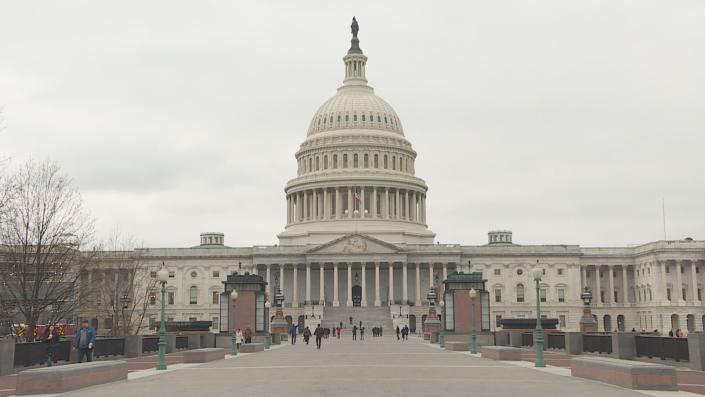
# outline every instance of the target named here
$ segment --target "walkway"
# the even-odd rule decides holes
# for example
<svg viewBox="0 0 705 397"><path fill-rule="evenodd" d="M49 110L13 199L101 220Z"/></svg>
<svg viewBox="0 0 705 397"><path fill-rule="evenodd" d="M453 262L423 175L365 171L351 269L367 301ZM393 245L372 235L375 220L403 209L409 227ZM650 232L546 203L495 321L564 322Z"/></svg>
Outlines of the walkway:
<svg viewBox="0 0 705 397"><path fill-rule="evenodd" d="M610 397L614 396L641 397L648 395L609 385L566 376L568 369L555 367L543 371L534 369L526 361L518 364L487 360L463 353L445 351L415 338L407 342L396 341L393 337L375 338L367 337L365 341L354 342L348 339L325 339L323 349L317 352L313 343L307 346L301 342L294 346L285 345L263 353L240 355L234 358L200 365L182 364L173 365L169 371L155 375L153 370L131 373L131 380L70 392L71 397L94 396L195 396L206 395L210 397L239 395L246 396L439 396L532 396L561 395ZM648 394L655 396L686 396L684 392L660 392Z"/></svg>

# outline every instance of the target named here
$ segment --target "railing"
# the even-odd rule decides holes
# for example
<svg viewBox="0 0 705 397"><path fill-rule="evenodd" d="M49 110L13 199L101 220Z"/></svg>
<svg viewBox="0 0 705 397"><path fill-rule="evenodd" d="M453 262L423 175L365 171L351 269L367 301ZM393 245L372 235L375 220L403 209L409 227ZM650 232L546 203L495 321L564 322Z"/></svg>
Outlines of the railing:
<svg viewBox="0 0 705 397"><path fill-rule="evenodd" d="M612 336L608 334L583 334L583 352L592 352L612 354Z"/></svg>
<svg viewBox="0 0 705 397"><path fill-rule="evenodd" d="M657 357L663 360L670 359L677 361L689 361L688 341L687 338L681 338L653 336L636 335L636 357L646 356L647 358Z"/></svg>
<svg viewBox="0 0 705 397"><path fill-rule="evenodd" d="M188 336L176 336L176 347L175 345L176 350L187 349L188 347Z"/></svg>
<svg viewBox="0 0 705 397"><path fill-rule="evenodd" d="M94 351L93 353L94 357L119 356L124 355L125 341L123 338L101 338L96 340Z"/></svg>
<svg viewBox="0 0 705 397"><path fill-rule="evenodd" d="M533 346L533 333L522 333L521 342L522 346Z"/></svg>
<svg viewBox="0 0 705 397"><path fill-rule="evenodd" d="M142 344L142 353L158 352L158 344L159 338L157 337L143 337Z"/></svg>
<svg viewBox="0 0 705 397"><path fill-rule="evenodd" d="M558 349L565 350L565 334L561 333L547 333L547 349Z"/></svg>
<svg viewBox="0 0 705 397"><path fill-rule="evenodd" d="M15 344L14 359L14 367L26 367L45 363L47 356L47 344L43 342L30 342L26 343L19 343ZM54 356L55 361L70 361L71 346L72 340L60 340L56 348L55 357Z"/></svg>

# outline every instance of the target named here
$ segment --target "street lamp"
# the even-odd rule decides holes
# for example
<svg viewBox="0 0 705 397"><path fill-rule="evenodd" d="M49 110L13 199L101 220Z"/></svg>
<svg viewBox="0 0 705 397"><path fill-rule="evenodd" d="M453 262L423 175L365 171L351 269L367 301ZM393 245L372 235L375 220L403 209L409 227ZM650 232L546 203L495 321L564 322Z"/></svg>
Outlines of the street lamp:
<svg viewBox="0 0 705 397"><path fill-rule="evenodd" d="M597 332L597 324L595 320L592 315L590 306L592 298L592 293L588 287L584 287L584 289L580 296L580 297L584 304L583 309L583 315L580 321L580 331L585 333L586 332Z"/></svg>
<svg viewBox="0 0 705 397"><path fill-rule="evenodd" d="M445 343L444 339L445 337L445 317L444 308L445 304L444 300L440 300L438 304L441 309L442 317L443 322L441 326L441 330L439 336L439 344L441 348L443 348Z"/></svg>
<svg viewBox="0 0 705 397"><path fill-rule="evenodd" d="M156 274L161 285L160 323L158 347L158 358L156 366L156 370L163 370L167 369L165 357L166 341L165 312L165 286L169 276L169 273L163 262L161 268Z"/></svg>
<svg viewBox="0 0 705 397"><path fill-rule="evenodd" d="M540 282L543 275L543 268L536 266L531 271L532 276L535 281L536 297L536 325L534 343L536 351L535 367L545 367L543 348L544 341L541 323L540 300Z"/></svg>
<svg viewBox="0 0 705 397"><path fill-rule="evenodd" d="M270 322L270 318L269 316L271 304L268 299L265 303L265 349L270 349L271 341Z"/></svg>
<svg viewBox="0 0 705 397"><path fill-rule="evenodd" d="M238 294L236 290L232 290L230 297L232 301L233 319L232 323L231 342L231 355L233 356L237 355L237 343L236 338L237 334L236 321L236 301L238 297Z"/></svg>
<svg viewBox="0 0 705 397"><path fill-rule="evenodd" d="M471 319L472 323L471 340L472 341L471 348L471 353L476 354L477 352L477 344L476 340L477 338L476 334L475 313L475 300L477 295L477 291L473 288L471 288L468 293L471 300L472 314Z"/></svg>

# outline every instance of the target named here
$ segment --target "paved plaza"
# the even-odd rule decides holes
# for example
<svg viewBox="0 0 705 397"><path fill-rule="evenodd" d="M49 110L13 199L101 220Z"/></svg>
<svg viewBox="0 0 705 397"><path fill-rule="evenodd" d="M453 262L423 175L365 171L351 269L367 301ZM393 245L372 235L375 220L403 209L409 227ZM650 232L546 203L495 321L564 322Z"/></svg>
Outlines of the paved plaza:
<svg viewBox="0 0 705 397"><path fill-rule="evenodd" d="M408 342L397 341L395 337L368 338L364 341L353 342L347 338L324 340L322 350L316 350L314 342L306 346L301 340L294 346L286 344L262 353L242 354L237 357L205 364L174 364L168 371L157 374L152 370L130 372L130 380L70 392L71 396L225 396L432 396L548 396L643 396L647 394L596 382L565 376L569 369L554 367L536 371L529 362L511 363L494 361L473 356L468 353L448 352L414 337ZM649 392L655 396L677 396L694 395L683 392Z"/></svg>

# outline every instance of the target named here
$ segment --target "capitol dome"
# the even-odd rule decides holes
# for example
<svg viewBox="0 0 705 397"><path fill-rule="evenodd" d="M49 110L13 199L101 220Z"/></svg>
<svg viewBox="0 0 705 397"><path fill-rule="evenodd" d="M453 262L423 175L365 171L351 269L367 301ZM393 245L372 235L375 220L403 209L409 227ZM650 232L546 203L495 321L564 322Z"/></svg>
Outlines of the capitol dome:
<svg viewBox="0 0 705 397"><path fill-rule="evenodd" d="M287 223L284 231L278 235L281 245L321 244L348 234L365 234L390 243L431 244L435 235L426 226L426 193L428 188L423 180L415 176L416 153L406 138L399 118L392 106L375 94L366 77L367 58L359 47L357 22L353 20L351 46L344 58L345 72L343 82L336 94L321 105L310 122L306 138L295 155L298 164L297 177L289 181L285 188L287 203Z"/></svg>

